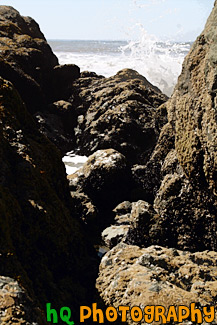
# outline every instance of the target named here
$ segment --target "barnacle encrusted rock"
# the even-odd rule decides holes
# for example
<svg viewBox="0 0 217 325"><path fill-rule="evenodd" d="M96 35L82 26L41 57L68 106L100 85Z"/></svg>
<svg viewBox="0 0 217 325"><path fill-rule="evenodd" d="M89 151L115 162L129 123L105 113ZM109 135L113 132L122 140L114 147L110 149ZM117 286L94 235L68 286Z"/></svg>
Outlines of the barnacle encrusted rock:
<svg viewBox="0 0 217 325"><path fill-rule="evenodd" d="M216 44L217 31L216 27L217 11L217 4L216 2L214 8L207 22L204 30L195 42L190 52L185 59L182 71L172 97L167 104L169 118L169 122L173 125L175 134L175 147L179 162L183 168L185 173L192 181L197 182L206 187L216 196L217 182L217 104L216 100L217 90L217 86L216 82L217 78L216 61L217 63Z"/></svg>
<svg viewBox="0 0 217 325"><path fill-rule="evenodd" d="M167 109L168 121L162 128L158 141L147 163L134 165L132 169L133 179L140 192L148 202L153 203L155 210L161 217L156 219L155 234L150 232L151 238L158 244L195 251L207 249L217 250L216 230L217 198L216 188L217 184L217 113L216 95L217 91L216 82L217 78L216 61L217 63L216 49L217 31L216 27L217 11L217 3L216 1L213 10L202 33L196 40L184 61L182 71L172 97L162 106Z"/></svg>
<svg viewBox="0 0 217 325"><path fill-rule="evenodd" d="M82 154L89 155L100 149L107 149L112 148L125 155L130 162L146 161L155 146L159 133L158 125L163 118L158 117L158 122L156 122L157 108L167 100L167 96L161 93L159 89L149 83L147 79L135 71L130 69L125 69L120 71L114 76L107 78L82 73L80 78L75 81L73 85L75 90L74 102L77 106L76 111L78 117L75 129L77 145L80 149Z"/></svg>
<svg viewBox="0 0 217 325"><path fill-rule="evenodd" d="M160 305L167 309L170 305L179 306L184 305L189 307L192 302L197 302L197 306L213 306L216 304L217 286L217 253L212 251L208 251L192 253L171 248L170 249L159 246L152 246L142 249L137 246L128 245L121 243L116 246L103 256L100 266L100 272L97 281L97 288L103 300L108 306L112 305L117 308L119 306L138 306L143 309L146 306L155 305ZM127 321L128 324L134 324L128 314ZM159 324L154 321L153 324Z"/></svg>

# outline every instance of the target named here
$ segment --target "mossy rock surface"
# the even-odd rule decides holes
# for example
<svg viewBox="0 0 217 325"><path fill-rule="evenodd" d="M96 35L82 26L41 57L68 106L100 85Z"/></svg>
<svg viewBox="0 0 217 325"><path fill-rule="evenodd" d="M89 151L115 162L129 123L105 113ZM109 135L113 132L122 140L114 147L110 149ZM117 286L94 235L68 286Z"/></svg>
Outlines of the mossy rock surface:
<svg viewBox="0 0 217 325"><path fill-rule="evenodd" d="M204 30L195 42L190 52L184 62L182 71L172 97L167 105L169 113L169 120L174 124L175 134L175 146L180 164L189 178L201 184L207 183L206 185L216 196L217 186L217 115L216 111L217 79L217 72L216 67L217 57L216 53L217 31L216 25L217 13L217 3L216 2L213 10L207 22Z"/></svg>
<svg viewBox="0 0 217 325"><path fill-rule="evenodd" d="M213 10L207 22L204 30L194 43L183 64L182 72L179 78L173 94L169 100L157 110L161 114L167 109L168 123L163 126L156 145L147 163L143 165L135 165L132 169L134 180L145 200L151 203L159 216L149 226L149 243L193 251L199 251L207 249L217 250L216 224L217 204L217 117L216 109L217 105L217 76L216 63L217 57L216 53L217 35L216 23L217 19L217 3L216 1Z"/></svg>
<svg viewBox="0 0 217 325"><path fill-rule="evenodd" d="M58 59L53 53L38 25L32 18L21 16L19 12L10 6L0 6L0 76L12 82L19 92L23 100L26 104L30 112L34 112L43 109L51 93L51 83L52 79L51 75L54 67L58 64Z"/></svg>
<svg viewBox="0 0 217 325"><path fill-rule="evenodd" d="M80 224L71 213L72 202L65 174L65 169L59 152L53 144L38 131L35 123L25 107L19 95L10 82L0 79L0 164L0 260L0 274L17 278L30 293L40 301L40 306L43 307L45 303L50 301L57 306L71 305L75 315L79 305L88 298L87 282L89 286L89 294L93 283L93 277L94 269L90 261L92 250L87 244ZM88 274L87 269L93 270Z"/></svg>

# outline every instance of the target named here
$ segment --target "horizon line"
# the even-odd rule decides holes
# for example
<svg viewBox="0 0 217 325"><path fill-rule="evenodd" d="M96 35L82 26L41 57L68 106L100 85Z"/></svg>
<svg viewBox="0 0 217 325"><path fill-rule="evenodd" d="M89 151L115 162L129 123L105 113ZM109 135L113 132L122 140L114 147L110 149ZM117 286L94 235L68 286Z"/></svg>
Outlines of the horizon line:
<svg viewBox="0 0 217 325"><path fill-rule="evenodd" d="M139 40L137 39L79 39L61 38L46 38L48 42L49 41L83 41L106 42L129 42L133 41L135 42L139 42ZM172 40L167 39L169 40L157 40L157 42L168 42L168 41L180 43L191 43L195 41L195 40Z"/></svg>

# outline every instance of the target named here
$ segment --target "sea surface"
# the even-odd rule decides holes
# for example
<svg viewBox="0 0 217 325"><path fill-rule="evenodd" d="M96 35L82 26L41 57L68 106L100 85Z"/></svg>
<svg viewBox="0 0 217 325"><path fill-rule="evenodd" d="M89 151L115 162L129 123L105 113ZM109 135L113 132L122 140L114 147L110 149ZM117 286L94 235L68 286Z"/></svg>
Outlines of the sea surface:
<svg viewBox="0 0 217 325"><path fill-rule="evenodd" d="M154 38L148 37L145 34L144 37L138 41L122 41L70 40L50 40L48 41L54 52L58 57L60 64L71 63L78 65L82 71L88 70L107 77L114 75L121 69L128 68L134 69L147 78L151 83L160 88L163 92L169 96L171 95L180 73L184 58L189 51L192 43L190 42L185 42L159 41Z"/></svg>

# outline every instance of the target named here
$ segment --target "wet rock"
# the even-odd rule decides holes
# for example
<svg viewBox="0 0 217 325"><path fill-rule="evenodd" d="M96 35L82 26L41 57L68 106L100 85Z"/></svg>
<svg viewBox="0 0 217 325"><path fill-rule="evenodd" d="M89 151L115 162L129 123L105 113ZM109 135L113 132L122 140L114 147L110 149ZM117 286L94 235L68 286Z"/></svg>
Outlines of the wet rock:
<svg viewBox="0 0 217 325"><path fill-rule="evenodd" d="M157 109L162 103L166 101L167 97L160 92L160 90L153 86L143 77L133 70L126 69L121 71L114 76L109 78L95 78L88 80L86 76L79 79L73 84L75 90L77 106L76 110L78 117L83 116L83 119L79 118L76 128L77 145L81 150L83 154L88 155L99 149L105 149L112 148L125 155L130 162L141 161L145 162L149 156L158 138L159 132L155 118Z"/></svg>
<svg viewBox="0 0 217 325"><path fill-rule="evenodd" d="M68 176L70 186L72 189L76 189L87 194L98 208L108 209L112 209L119 202L128 195L130 187L130 170L127 164L126 158L122 154L117 151L113 149L108 149L106 150L99 150L89 157L87 161L82 168L75 173Z"/></svg>
<svg viewBox="0 0 217 325"><path fill-rule="evenodd" d="M112 305L117 308L119 306L139 306L142 308L147 305L159 305L163 306L167 309L172 305L179 306L183 305L188 306L193 302L197 302L197 306L215 305L215 299L217 292L216 273L217 267L217 253L212 251L208 251L193 253L172 249L167 249L157 245L142 249L137 246L128 245L121 243L116 246L103 257L100 266L100 272L97 281L97 288L103 301L109 306ZM127 324L133 324L129 316Z"/></svg>

